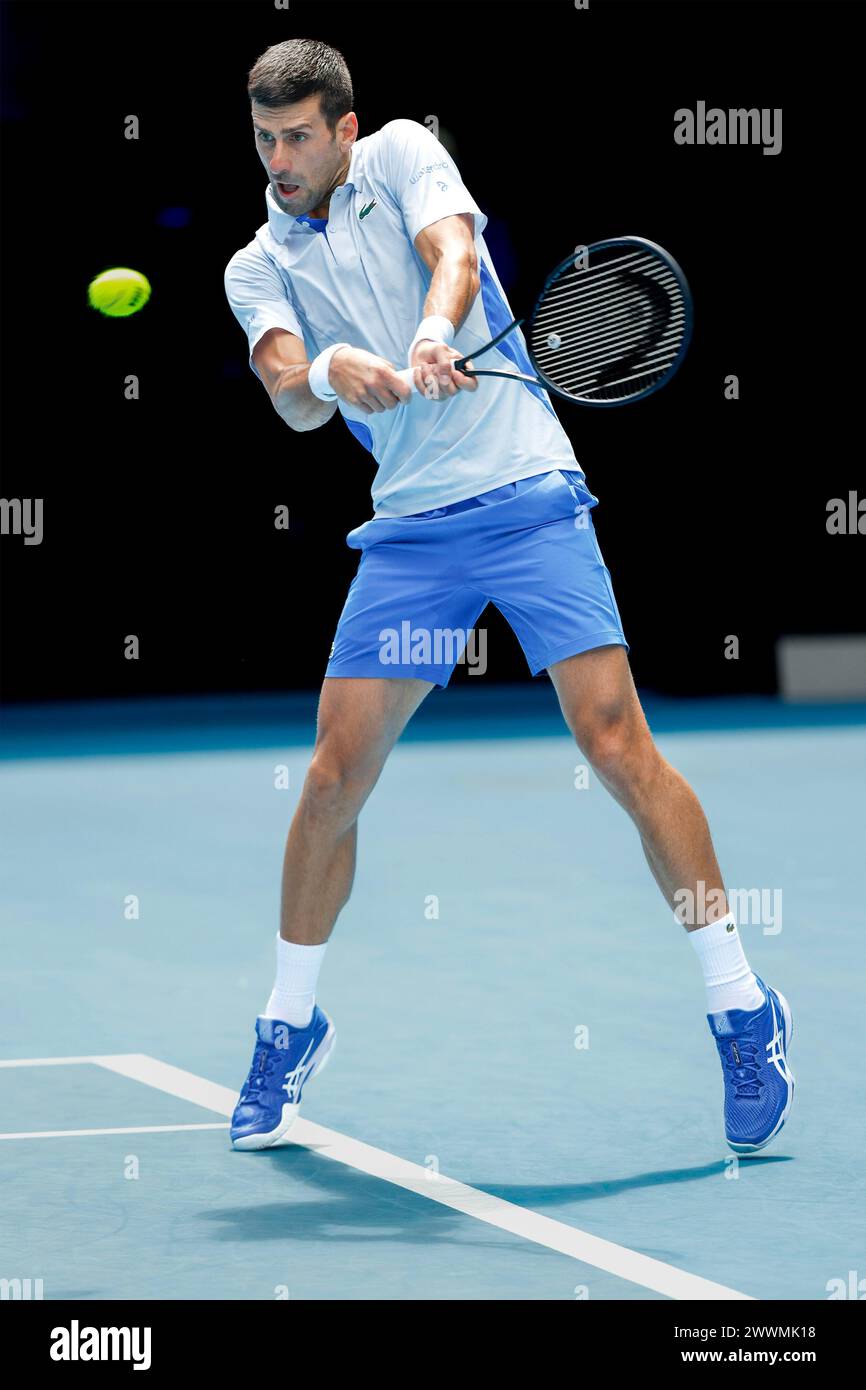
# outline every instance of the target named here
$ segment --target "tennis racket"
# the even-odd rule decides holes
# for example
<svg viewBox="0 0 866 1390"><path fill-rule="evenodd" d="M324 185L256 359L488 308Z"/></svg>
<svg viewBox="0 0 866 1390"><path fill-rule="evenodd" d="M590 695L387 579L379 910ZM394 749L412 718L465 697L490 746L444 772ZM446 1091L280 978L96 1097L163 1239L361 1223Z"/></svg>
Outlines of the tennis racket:
<svg viewBox="0 0 866 1390"><path fill-rule="evenodd" d="M593 244L563 261L548 277L528 319L515 319L484 347L452 362L452 367L469 376L490 376L537 384L570 401L589 406L609 407L626 404L651 394L669 382L682 363L691 335L693 311L689 286L679 265L663 248L643 238L626 236ZM518 371L470 368L467 364L497 345L524 322L526 346L534 377ZM412 367L397 374L410 385L415 381Z"/></svg>

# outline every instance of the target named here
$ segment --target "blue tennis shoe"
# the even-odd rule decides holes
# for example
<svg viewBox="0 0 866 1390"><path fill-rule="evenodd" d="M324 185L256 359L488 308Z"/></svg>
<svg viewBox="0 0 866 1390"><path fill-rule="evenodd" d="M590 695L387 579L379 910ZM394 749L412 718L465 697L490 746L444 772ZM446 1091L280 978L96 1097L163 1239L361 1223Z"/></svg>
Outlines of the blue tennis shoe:
<svg viewBox="0 0 866 1390"><path fill-rule="evenodd" d="M316 1005L310 1022L305 1028L295 1027L281 1021L261 1016L256 1019L257 1040L249 1074L242 1089L231 1122L231 1142L236 1149L255 1150L271 1146L287 1132L297 1116L303 1089L307 1081L323 1069L333 1051L336 1035L331 1019Z"/></svg>
<svg viewBox="0 0 866 1390"><path fill-rule="evenodd" d="M731 1150L740 1156L749 1156L763 1149L779 1134L790 1112L794 1089L794 1077L786 1059L792 1035L792 1014L786 999L756 977L765 998L763 1006L753 1011L735 1010L706 1015L722 1062L725 1092L724 1109L725 1136Z"/></svg>

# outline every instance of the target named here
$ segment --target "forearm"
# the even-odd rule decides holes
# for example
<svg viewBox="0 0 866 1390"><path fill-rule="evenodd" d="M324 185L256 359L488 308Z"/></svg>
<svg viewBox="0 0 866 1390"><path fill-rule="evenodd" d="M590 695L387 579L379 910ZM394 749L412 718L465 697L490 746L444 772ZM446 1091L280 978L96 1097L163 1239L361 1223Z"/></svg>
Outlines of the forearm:
<svg viewBox="0 0 866 1390"><path fill-rule="evenodd" d="M317 429L328 421L337 409L336 401L327 402L321 400L313 394L308 385L310 363L305 363L287 367L283 372L273 398L274 408L287 425L294 430L301 432Z"/></svg>
<svg viewBox="0 0 866 1390"><path fill-rule="evenodd" d="M457 331L465 319L480 288L477 254L474 247L466 248L462 247L443 252L439 257L432 274L432 279L425 301L423 317L438 315L448 318Z"/></svg>

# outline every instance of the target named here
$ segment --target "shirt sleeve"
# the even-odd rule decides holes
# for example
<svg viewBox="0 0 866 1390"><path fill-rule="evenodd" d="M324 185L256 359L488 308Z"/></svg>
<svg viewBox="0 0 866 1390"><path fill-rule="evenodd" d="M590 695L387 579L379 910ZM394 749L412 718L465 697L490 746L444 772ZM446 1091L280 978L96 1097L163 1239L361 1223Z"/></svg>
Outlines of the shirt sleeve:
<svg viewBox="0 0 866 1390"><path fill-rule="evenodd" d="M400 206L411 241L427 226L447 216L463 213L474 213L474 233L476 240L483 232L488 220L466 188L457 167L448 151L426 126L409 119L396 119L381 128L383 161L389 190Z"/></svg>
<svg viewBox="0 0 866 1390"><path fill-rule="evenodd" d="M226 268L224 278L225 291L232 311L247 334L249 351L249 366L261 381L252 356L253 350L265 332L274 327L284 328L304 341L303 330L283 282L277 270L261 251L256 242L234 254Z"/></svg>

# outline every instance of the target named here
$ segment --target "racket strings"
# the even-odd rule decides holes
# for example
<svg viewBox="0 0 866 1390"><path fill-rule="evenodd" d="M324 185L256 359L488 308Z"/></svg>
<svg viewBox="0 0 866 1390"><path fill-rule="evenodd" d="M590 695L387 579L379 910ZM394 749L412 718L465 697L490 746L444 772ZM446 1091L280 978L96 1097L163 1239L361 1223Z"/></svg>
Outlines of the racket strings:
<svg viewBox="0 0 866 1390"><path fill-rule="evenodd" d="M540 369L562 392L587 400L622 400L645 393L671 369L679 354L687 329L686 301L679 281L666 262L644 249L624 251L622 247L605 247L589 267L578 269L571 263L546 289L534 313L531 328L531 348Z"/></svg>
<svg viewBox="0 0 866 1390"><path fill-rule="evenodd" d="M622 315L605 322L590 332L580 320L576 324L560 321L558 332L548 333L543 346L538 345L538 353L544 367L576 388L588 386L593 377L615 363L631 357L633 366L643 363L645 369L661 370L676 356L685 320L683 313L672 314L665 309L648 310L638 302Z"/></svg>
<svg viewBox="0 0 866 1390"><path fill-rule="evenodd" d="M549 347L551 352L558 350L560 367L563 361L570 366L578 361L585 360L602 350L616 349L620 351L633 343L636 335L635 314L641 315L639 335L651 330L658 325L662 326L662 339L670 340L683 330L685 316L682 310L668 314L657 312L645 313L642 304L628 307L616 315L604 316L596 323L588 325L584 320L578 320L566 335L567 348L563 351Z"/></svg>

